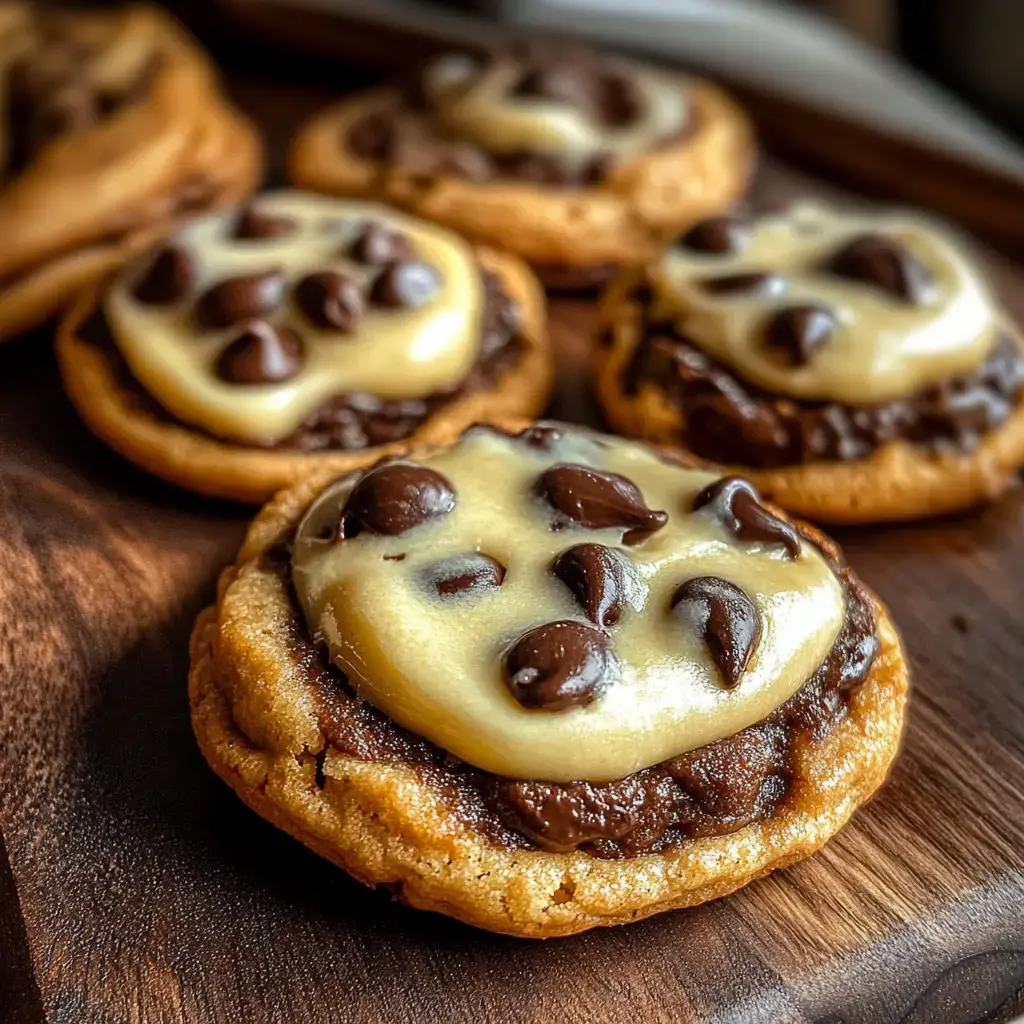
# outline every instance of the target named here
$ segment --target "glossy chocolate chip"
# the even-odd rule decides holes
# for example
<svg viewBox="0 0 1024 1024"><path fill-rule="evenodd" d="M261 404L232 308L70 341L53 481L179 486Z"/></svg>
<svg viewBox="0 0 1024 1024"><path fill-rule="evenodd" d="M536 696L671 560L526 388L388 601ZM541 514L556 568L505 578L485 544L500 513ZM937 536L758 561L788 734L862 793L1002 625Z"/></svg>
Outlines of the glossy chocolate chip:
<svg viewBox="0 0 1024 1024"><path fill-rule="evenodd" d="M364 531L391 536L402 534L431 519L448 514L456 505L456 494L450 482L441 474L428 468L404 463L387 463L369 471L351 491L341 515L341 536L347 540Z"/></svg>
<svg viewBox="0 0 1024 1024"><path fill-rule="evenodd" d="M775 275L763 272L746 272L703 279L698 282L703 291L716 295L764 295L776 293L783 283L782 279Z"/></svg>
<svg viewBox="0 0 1024 1024"><path fill-rule="evenodd" d="M806 365L814 353L829 341L837 325L834 314L826 308L812 305L786 307L780 310L769 320L765 336L765 343L769 348L778 352L793 366Z"/></svg>
<svg viewBox="0 0 1024 1024"><path fill-rule="evenodd" d="M662 511L653 511L646 506L641 492L633 482L620 475L593 469L584 465L561 463L546 470L537 481L537 491L559 514L552 526L557 529L573 524L592 529L626 527L623 539L628 545L642 541L667 523L668 515Z"/></svg>
<svg viewBox="0 0 1024 1024"><path fill-rule="evenodd" d="M730 476L716 481L705 488L697 495L693 507L695 511L706 508L730 531L745 542L783 545L791 558L795 558L800 554L801 546L798 533L789 523L774 515L760 503L758 492L750 482L740 477Z"/></svg>
<svg viewBox="0 0 1024 1024"><path fill-rule="evenodd" d="M504 579L506 571L504 566L493 558L480 553L474 552L451 557L429 567L425 574L430 587L441 597L456 597L468 593L476 593L499 589Z"/></svg>
<svg viewBox="0 0 1024 1024"><path fill-rule="evenodd" d="M543 451L550 451L556 443L565 436L565 432L562 428L544 423L536 423L525 429L517 437L530 447Z"/></svg>
<svg viewBox="0 0 1024 1024"><path fill-rule="evenodd" d="M297 231L297 224L294 218L276 215L262 211L254 207L248 207L241 214L236 222L233 238L241 240L250 240L263 239L287 236Z"/></svg>
<svg viewBox="0 0 1024 1024"><path fill-rule="evenodd" d="M935 282L930 270L908 250L891 237L875 234L866 234L854 238L832 256L824 268L831 274L867 284L904 302L917 305L925 301Z"/></svg>
<svg viewBox="0 0 1024 1024"><path fill-rule="evenodd" d="M728 216L717 216L703 220L692 227L680 238L678 243L681 247L697 252L722 255L736 253L742 248L748 238L748 232L745 224L737 218Z"/></svg>
<svg viewBox="0 0 1024 1024"><path fill-rule="evenodd" d="M512 89L512 96L546 99L582 110L589 110L594 104L592 77L585 68L573 63L557 63L553 61L538 65L526 71Z"/></svg>
<svg viewBox="0 0 1024 1024"><path fill-rule="evenodd" d="M643 100L633 78L625 74L614 72L602 76L599 82L597 93L597 101L598 111L602 124L614 128L620 128L630 124L638 118L643 110Z"/></svg>
<svg viewBox="0 0 1024 1024"><path fill-rule="evenodd" d="M193 281L193 269L191 260L187 252L179 246L167 245L158 251L141 277L134 286L133 294L141 302L151 305L167 305L179 301L190 291Z"/></svg>
<svg viewBox="0 0 1024 1024"><path fill-rule="evenodd" d="M291 379L298 373L302 363L302 341L296 333L286 328L276 328L263 320L253 320L247 325L239 336L224 349L217 362L216 372L221 379L235 384L254 385L280 383Z"/></svg>
<svg viewBox="0 0 1024 1024"><path fill-rule="evenodd" d="M608 638L604 632L582 622L562 620L535 627L518 639L505 656L505 680L514 698L524 707L555 711L589 705L609 682L615 663Z"/></svg>
<svg viewBox="0 0 1024 1024"><path fill-rule="evenodd" d="M349 251L352 258L361 263L373 266L380 266L397 261L406 261L414 258L415 254L410 242L406 235L381 223L373 222L367 224L351 244Z"/></svg>
<svg viewBox="0 0 1024 1024"><path fill-rule="evenodd" d="M261 273L235 277L219 282L201 296L196 305L196 315L199 325L204 328L217 328L229 326L251 318L262 317L276 309L282 303L285 283L284 273L278 268Z"/></svg>
<svg viewBox="0 0 1024 1024"><path fill-rule="evenodd" d="M444 156L438 165L438 170L445 174L452 175L461 179L478 183L489 181L495 176L495 165L486 153L474 146L467 144L455 144Z"/></svg>
<svg viewBox="0 0 1024 1024"><path fill-rule="evenodd" d="M741 590L732 584L717 577L710 576L691 579L680 585L673 596L671 606L675 614L682 617L706 646L719 672L723 686L731 689L737 685L748 664L760 637L761 630L760 617L752 600Z"/></svg>
<svg viewBox="0 0 1024 1024"><path fill-rule="evenodd" d="M621 617L626 595L625 565L622 555L615 550L595 543L584 543L573 547L559 555L553 566L553 572L572 592L590 621L603 628L615 625Z"/></svg>
<svg viewBox="0 0 1024 1024"><path fill-rule="evenodd" d="M354 333L366 307L365 294L358 283L340 272L332 271L323 271L308 275L299 281L295 290L295 300L301 310L310 321L319 327L336 330L346 333Z"/></svg>
<svg viewBox="0 0 1024 1024"><path fill-rule="evenodd" d="M441 281L436 269L427 264L416 261L389 263L374 282L371 291L370 297L373 304L387 308L419 308L431 300L440 291Z"/></svg>

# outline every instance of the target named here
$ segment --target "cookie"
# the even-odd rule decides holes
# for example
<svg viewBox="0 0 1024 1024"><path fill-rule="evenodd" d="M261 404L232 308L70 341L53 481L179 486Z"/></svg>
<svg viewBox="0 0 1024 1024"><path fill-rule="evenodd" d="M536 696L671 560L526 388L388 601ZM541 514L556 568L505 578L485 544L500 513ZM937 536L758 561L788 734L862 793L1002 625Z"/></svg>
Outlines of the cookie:
<svg viewBox="0 0 1024 1024"><path fill-rule="evenodd" d="M621 275L603 301L604 332L596 356L596 392L608 421L624 434L680 447L749 478L771 499L795 514L823 522L850 523L910 519L958 511L998 497L1011 483L1024 460L1024 359L1020 329L999 307L978 267L942 229L909 212L851 212L804 203L752 219L717 216L695 226L644 271Z"/></svg>
<svg viewBox="0 0 1024 1024"><path fill-rule="evenodd" d="M554 370L546 334L543 294L529 270L513 257L474 247L448 231L377 204L290 192L262 194L247 207L193 221L80 299L59 327L57 349L65 388L88 426L116 450L154 474L196 492L243 501L260 501L324 464L337 473L411 443L428 442L469 425L506 415L535 415L547 404Z"/></svg>
<svg viewBox="0 0 1024 1024"><path fill-rule="evenodd" d="M689 224L728 206L745 192L754 165L755 147L749 120L726 94L710 83L589 50L579 44L520 44L484 57L450 53L429 62L408 87L379 89L355 95L324 111L301 129L290 150L290 178L301 186L335 194L380 197L485 243L516 253L532 265L546 285L573 289L605 283L618 267L646 262L663 242Z"/></svg>
<svg viewBox="0 0 1024 1024"><path fill-rule="evenodd" d="M103 12L37 10L34 5L14 3L0 9L0 83L6 95L7 122L0 136L0 221L0 274L5 279L0 301L0 339L35 327L60 310L77 292L118 265L128 252L145 246L186 215L239 201L256 185L262 160L256 131L222 98L212 66L188 35L162 11L144 5Z"/></svg>
<svg viewBox="0 0 1024 1024"><path fill-rule="evenodd" d="M527 937L560 936L705 902L808 855L822 845L883 782L900 740L908 680L900 642L886 611L845 565L829 540L764 505L750 484L667 460L645 445L558 424L478 427L342 476L319 470L276 497L256 518L235 564L221 578L217 603L198 618L191 645L190 698L193 727L208 763L253 809L365 883L385 888L399 899L487 929Z"/></svg>

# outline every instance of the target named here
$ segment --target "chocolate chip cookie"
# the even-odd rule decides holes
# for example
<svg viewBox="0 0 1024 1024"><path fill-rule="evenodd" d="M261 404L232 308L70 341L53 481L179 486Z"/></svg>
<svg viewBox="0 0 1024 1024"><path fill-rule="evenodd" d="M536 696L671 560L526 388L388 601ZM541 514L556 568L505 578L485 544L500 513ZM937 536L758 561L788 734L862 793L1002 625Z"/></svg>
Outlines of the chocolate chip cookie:
<svg viewBox="0 0 1024 1024"><path fill-rule="evenodd" d="M532 274L516 258L475 248L449 231L376 204L281 191L260 196L247 207L195 220L120 270L111 280L82 296L58 329L58 354L66 389L88 425L111 446L149 471L194 491L257 502L324 463L339 471L415 442L503 415L534 415L546 405L552 385L552 361L545 333L543 296Z"/></svg>
<svg viewBox="0 0 1024 1024"><path fill-rule="evenodd" d="M825 522L853 523L914 518L958 510L999 496L1024 460L1024 356L1020 331L996 302L980 270L940 228L906 212L853 213L806 203L753 219L719 216L695 225L643 272L621 276L604 301L605 332L597 356L597 393L607 418L623 433L677 446L750 477L764 493L792 512Z"/></svg>
<svg viewBox="0 0 1024 1024"><path fill-rule="evenodd" d="M305 126L293 143L289 163L292 180L302 186L336 194L381 197L478 240L523 256L548 286L566 288L592 287L607 280L618 266L639 264L652 257L660 244L687 225L728 206L745 191L754 163L753 135L747 119L730 98L710 83L596 52L579 44L523 43L486 55L448 54L429 62L407 86L361 93L330 108Z"/></svg>
<svg viewBox="0 0 1024 1024"><path fill-rule="evenodd" d="M417 446L341 476L319 469L276 498L255 520L236 563L222 575L217 604L200 615L193 635L190 692L193 727L210 766L255 810L367 884L383 886L399 899L496 931L531 937L566 935L716 898L819 848L881 784L898 749L907 690L907 668L889 616L823 536L766 506L751 483L670 461L645 445L554 423L510 424L452 432L444 445Z"/></svg>
<svg viewBox="0 0 1024 1024"><path fill-rule="evenodd" d="M142 5L104 12L37 10L34 5L13 3L0 8L0 82L5 98L6 128L0 136L0 248L0 340L40 324L61 309L75 293L119 264L128 252L144 246L189 214L240 201L256 184L262 164L257 133L221 96L212 66L185 32L160 10Z"/></svg>

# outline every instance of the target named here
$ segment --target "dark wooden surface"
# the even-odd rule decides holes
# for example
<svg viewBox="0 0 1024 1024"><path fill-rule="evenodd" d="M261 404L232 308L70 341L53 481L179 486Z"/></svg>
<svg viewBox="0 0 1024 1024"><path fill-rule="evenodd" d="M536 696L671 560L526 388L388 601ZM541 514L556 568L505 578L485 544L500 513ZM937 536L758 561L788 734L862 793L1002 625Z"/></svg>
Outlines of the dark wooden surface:
<svg viewBox="0 0 1024 1024"><path fill-rule="evenodd" d="M41 334L3 347L0 377L0 1022L77 1024L136 1022L579 1022L771 1022L953 1024L1010 1019L1024 989L1024 492L977 515L923 525L841 533L849 558L890 605L907 641L916 681L905 749L888 786L820 855L715 904L547 944L507 939L402 907L360 886L245 809L205 766L190 735L185 690L188 633L195 613L212 599L217 571L235 552L248 516L244 510L190 497L135 471L86 434L60 392L47 338ZM329 95L322 85L279 82L285 66L269 61L258 78L232 75L235 94L265 125L276 158L292 126ZM554 309L564 374L556 413L585 419L593 415L580 363L591 318L585 302L559 303ZM767 166L759 190L767 199L824 187L778 165ZM1004 264L999 279L1009 305L1024 317L1024 272Z"/></svg>

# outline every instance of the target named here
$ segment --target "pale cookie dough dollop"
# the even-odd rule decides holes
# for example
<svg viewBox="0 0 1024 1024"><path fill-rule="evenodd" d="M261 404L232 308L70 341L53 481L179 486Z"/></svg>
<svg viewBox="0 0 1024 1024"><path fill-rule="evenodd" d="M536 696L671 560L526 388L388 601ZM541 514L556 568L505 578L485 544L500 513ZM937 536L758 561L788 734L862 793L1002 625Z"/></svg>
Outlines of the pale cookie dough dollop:
<svg viewBox="0 0 1024 1024"><path fill-rule="evenodd" d="M514 438L485 427L471 429L453 446L411 461L391 460L338 481L314 502L297 531L292 577L311 632L323 641L358 693L399 723L474 766L508 778L609 781L729 736L766 717L797 691L827 656L845 620L843 587L819 552L760 504L750 485L667 463L644 445L554 425L539 425Z"/></svg>
<svg viewBox="0 0 1024 1024"><path fill-rule="evenodd" d="M449 132L492 153L502 155L532 152L560 158L568 167L582 167L596 157L622 159L643 153L681 132L690 117L684 78L676 74L577 48L559 58L559 52L539 55L539 61L500 54L485 64L455 53L438 58L424 69L424 88L436 121Z"/></svg>
<svg viewBox="0 0 1024 1024"><path fill-rule="evenodd" d="M863 405L909 397L925 387L973 370L986 358L1001 334L1011 330L979 272L940 229L915 215L848 213L804 202L749 222L721 217L698 225L663 255L651 274L656 316L673 322L680 335L754 385L793 399Z"/></svg>
<svg viewBox="0 0 1024 1024"><path fill-rule="evenodd" d="M143 270L132 266L118 276L102 305L118 348L138 382L178 419L232 440L264 444L286 437L327 399L351 392L367 392L385 399L420 398L458 385L478 358L483 295L481 272L470 246L455 234L373 203L332 199L293 191L262 194L246 212L208 217L188 225L158 251Z"/></svg>

